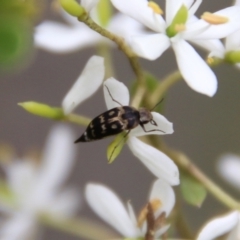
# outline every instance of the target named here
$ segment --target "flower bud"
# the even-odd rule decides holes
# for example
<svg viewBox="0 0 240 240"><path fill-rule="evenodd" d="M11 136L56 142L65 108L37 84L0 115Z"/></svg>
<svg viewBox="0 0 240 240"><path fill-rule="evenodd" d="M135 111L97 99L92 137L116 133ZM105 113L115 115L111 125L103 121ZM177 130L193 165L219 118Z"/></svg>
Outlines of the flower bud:
<svg viewBox="0 0 240 240"><path fill-rule="evenodd" d="M65 11L71 15L77 17L79 17L85 13L85 9L74 0L59 0L60 4Z"/></svg>
<svg viewBox="0 0 240 240"><path fill-rule="evenodd" d="M240 63L240 51L230 51L226 53L225 56L224 60L229 63L236 64L236 63Z"/></svg>
<svg viewBox="0 0 240 240"><path fill-rule="evenodd" d="M27 101L29 102L18 103L18 105L22 107L27 111L32 114L47 118L53 119L55 120L59 120L64 118L64 116L63 112L61 108L57 108L49 106L45 104L35 102L31 101Z"/></svg>

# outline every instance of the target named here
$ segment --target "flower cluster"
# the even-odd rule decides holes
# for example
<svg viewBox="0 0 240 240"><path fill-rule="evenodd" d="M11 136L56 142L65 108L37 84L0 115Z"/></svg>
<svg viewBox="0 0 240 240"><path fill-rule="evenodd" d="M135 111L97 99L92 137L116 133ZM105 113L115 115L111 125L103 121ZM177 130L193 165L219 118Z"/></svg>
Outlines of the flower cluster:
<svg viewBox="0 0 240 240"><path fill-rule="evenodd" d="M102 44L106 47L114 46L113 42L117 43L119 48L126 54L136 75L137 81L136 93L131 96L126 85L116 79L112 76L105 78L106 66L103 57L94 55L89 59L80 75L63 99L59 109L33 102L19 104L31 113L56 120L69 121L75 109L102 87L107 110L88 123L87 130L83 133L84 141L96 140L106 136L114 135L110 130L117 129L119 134L109 147L108 161L112 162L120 151L122 146L126 143L132 153L156 178L152 186L149 198L137 217L130 202L125 206L117 195L105 185L94 183L87 184L85 191L86 200L91 208L106 222L118 231L124 238L130 238L152 240L166 237L166 233L170 226L167 221L174 207L176 198L173 187L180 184L179 170L175 160L175 151L169 154L159 142L153 140L160 136L149 137L149 135L164 135L173 133L173 125L160 113L140 108L141 102L148 103L151 96L146 93L147 84L146 75L139 65L138 56L153 61L160 57L169 48L173 49L180 74L190 88L199 93L212 97L217 92L217 78L208 64L212 62L217 59L240 66L240 1L236 1L234 5L213 13L205 12L199 19L196 14L202 0L166 0L164 18L162 9L156 2L144 0L111 0L108 4L112 3L118 12L103 19L104 12L99 6L99 0L82 0L79 4L74 0L59 0L63 8L59 12L66 24L50 21L44 21L37 26L34 38L36 46L55 53L66 53L75 51L83 48ZM76 191L72 189L60 190L60 187L66 179L72 167L74 158L73 137L67 128L59 125L52 130L46 148L41 165L36 167L31 161L13 161L4 166L7 178L6 183L12 202L1 202L1 209L11 217L4 223L0 231L0 238L14 240L31 238L36 232L37 223L43 214L52 215L57 215L63 218L72 217L78 206L79 200ZM239 239L240 215L239 209L222 217L216 218L205 225L196 238L198 240L210 240L227 233L227 240ZM220 172L239 188L239 160L233 159L226 164L226 160L222 160L219 166ZM179 154L178 164L189 173L193 169L192 174L198 181L203 180L202 174L196 174L195 170L183 154ZM198 46L208 52L208 63L197 52L192 45ZM130 97L136 100L131 107ZM206 189L202 186L204 198ZM221 41L225 37L225 46ZM125 110L127 106L131 113ZM199 182L195 186L199 187Z"/></svg>

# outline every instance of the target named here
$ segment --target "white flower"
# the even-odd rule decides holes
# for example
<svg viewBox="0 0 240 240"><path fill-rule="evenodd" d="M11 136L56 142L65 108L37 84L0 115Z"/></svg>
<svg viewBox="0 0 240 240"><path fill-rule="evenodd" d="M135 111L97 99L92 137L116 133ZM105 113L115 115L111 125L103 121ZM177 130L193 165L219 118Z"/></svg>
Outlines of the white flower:
<svg viewBox="0 0 240 240"><path fill-rule="evenodd" d="M226 154L220 158L217 167L219 172L224 179L230 183L235 187L240 190L240 157L236 155L230 154Z"/></svg>
<svg viewBox="0 0 240 240"><path fill-rule="evenodd" d="M222 59L226 59L228 61L230 60L226 58L229 56L227 56L229 52L231 52L240 51L240 29L225 37L225 44L223 45L222 43L220 44L213 45L211 51L209 55L209 58L214 57ZM239 6L240 8L240 1L235 1L235 6ZM236 63L236 66L240 68L240 63Z"/></svg>
<svg viewBox="0 0 240 240"><path fill-rule="evenodd" d="M0 206L0 211L4 212L9 215L9 219L3 222L0 229L0 238L6 240L12 240L27 239L32 234L36 233L38 215L42 213L52 214L53 216L66 217L73 216L79 206L79 197L74 188L63 188L62 185L69 175L74 163L75 151L72 141L73 135L67 127L63 125L58 125L52 129L48 138L41 162L39 166L32 159L14 160L3 166L6 174L6 182L11 194L11 201L5 202L1 199Z"/></svg>
<svg viewBox="0 0 240 240"><path fill-rule="evenodd" d="M83 23L78 21L77 18L72 16L62 10L58 11L68 24L63 24L55 21L51 21L47 20L42 22L35 28L35 33L34 37L36 46L45 50L55 53L67 53L76 51L87 47L91 47L95 46L99 43L104 42L113 45L110 41L103 37L99 34L91 29ZM140 34L144 32L142 25L133 19L122 14L116 14L110 21L107 26L107 29L112 32L125 39L126 43L128 43L130 39L129 40L130 33ZM98 23L98 14L95 5L89 13L92 18Z"/></svg>
<svg viewBox="0 0 240 240"><path fill-rule="evenodd" d="M114 6L120 11L140 22L152 30L158 33L150 33L146 35L135 36L132 33L132 42L131 46L136 53L140 56L152 60L158 58L166 49L172 46L176 56L178 66L184 79L191 88L196 91L210 96L214 95L217 89L217 80L215 75L205 62L187 41L191 41L208 48L214 42L216 38L223 38L240 28L240 8L235 6L214 13L223 17L227 20L227 23L218 25L210 25L202 19L198 20L194 15L196 11L201 3L201 0L196 0L194 4L192 0L166 0L166 20L157 12L159 9L151 5L153 3L146 0L111 0Z"/></svg>
<svg viewBox="0 0 240 240"><path fill-rule="evenodd" d="M236 240L240 238L240 213L236 211L224 216L216 218L207 223L200 232L196 240L212 240L227 233L229 233L226 239L227 240Z"/></svg>
<svg viewBox="0 0 240 240"><path fill-rule="evenodd" d="M135 137L140 136L151 134L155 134L160 135L165 134L169 134L173 133L173 129L172 124L165 117L160 114L156 112L152 112L153 118L157 125L158 126L153 125L150 123L144 124L146 131L153 130L161 130L159 131L146 132L139 126L130 131L129 135L128 144L129 147L133 153L155 176L166 181L171 185L175 185L179 184L179 174L178 169L174 162L166 155L153 147L146 144ZM119 102L123 106L129 106L129 93L127 87L122 83L113 78L109 78L109 79L105 81L103 87L105 100L108 110L117 107L121 106L116 102ZM109 94L110 92L114 100L118 101L114 102Z"/></svg>
<svg viewBox="0 0 240 240"><path fill-rule="evenodd" d="M104 64L104 60L102 57L96 56L92 56L88 61L82 72L76 81L66 95L63 100L62 103L63 110L66 115L70 113L82 102L88 98L97 91L97 90L101 85L104 77L105 71Z"/></svg>
<svg viewBox="0 0 240 240"><path fill-rule="evenodd" d="M111 190L104 185L96 184L91 183L87 185L85 194L87 201L90 206L96 213L100 217L110 225L116 229L122 236L132 238L144 237L146 233L146 215L140 216L137 222L132 205L128 202L126 207L122 202L116 194ZM167 218L170 213L175 203L175 197L173 189L168 184L161 180L155 181L151 190L150 196L148 201L154 209L153 210L155 219L159 217L161 214L165 213ZM157 238L161 235L167 230L169 226L160 226L160 229L156 229L155 238ZM154 208L154 202L157 206ZM144 208L143 213L146 208Z"/></svg>

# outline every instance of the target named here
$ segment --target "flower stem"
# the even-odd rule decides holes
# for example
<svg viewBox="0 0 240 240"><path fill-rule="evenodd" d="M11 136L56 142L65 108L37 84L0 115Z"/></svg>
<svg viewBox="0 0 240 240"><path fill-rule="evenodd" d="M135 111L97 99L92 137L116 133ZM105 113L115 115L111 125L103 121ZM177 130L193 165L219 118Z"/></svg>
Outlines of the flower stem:
<svg viewBox="0 0 240 240"><path fill-rule="evenodd" d="M132 68L139 82L144 82L144 75L139 63L137 56L135 54L128 46L122 38L114 34L103 28L97 24L86 14L82 14L79 18L78 16L78 20L86 24L88 27L97 32L101 35L115 42L124 53L125 53L129 60Z"/></svg>
<svg viewBox="0 0 240 240"><path fill-rule="evenodd" d="M207 190L217 199L223 204L231 209L238 210L240 210L240 202L239 202L232 197L222 189L209 178L195 165L194 165L186 155L180 152L169 149L165 146L164 147L162 146L161 150L167 154L170 158L172 158L179 167L190 174L194 177L201 183L202 183Z"/></svg>
<svg viewBox="0 0 240 240"><path fill-rule="evenodd" d="M91 119L83 116L80 116L76 114L71 114L67 115L64 119L66 121L68 121L79 125L88 126L88 125L91 121Z"/></svg>
<svg viewBox="0 0 240 240"><path fill-rule="evenodd" d="M181 80L182 76L180 72L179 71L175 71L166 77L160 82L158 86L153 93L149 97L149 102L150 106L153 106L157 102L164 97L164 95L174 84L180 80Z"/></svg>
<svg viewBox="0 0 240 240"><path fill-rule="evenodd" d="M65 218L63 219L55 217L52 217L46 214L44 214L39 217L40 222L47 226L49 226L56 229L61 230L67 233L86 239L94 240L105 239L116 239L117 235L112 232L101 225L82 217L73 219Z"/></svg>

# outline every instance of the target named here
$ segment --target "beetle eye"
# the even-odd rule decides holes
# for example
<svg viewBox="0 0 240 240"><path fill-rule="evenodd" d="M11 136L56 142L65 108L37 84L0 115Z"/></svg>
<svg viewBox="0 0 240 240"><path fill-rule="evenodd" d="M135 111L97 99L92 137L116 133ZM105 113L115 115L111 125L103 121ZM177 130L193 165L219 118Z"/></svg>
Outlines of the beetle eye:
<svg viewBox="0 0 240 240"><path fill-rule="evenodd" d="M157 123L152 119L150 122L151 124L157 126Z"/></svg>

